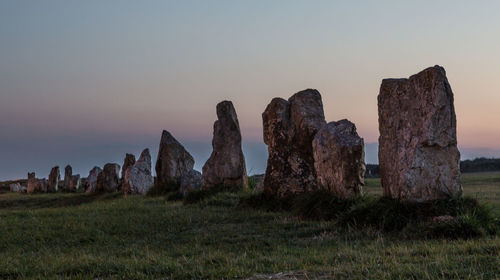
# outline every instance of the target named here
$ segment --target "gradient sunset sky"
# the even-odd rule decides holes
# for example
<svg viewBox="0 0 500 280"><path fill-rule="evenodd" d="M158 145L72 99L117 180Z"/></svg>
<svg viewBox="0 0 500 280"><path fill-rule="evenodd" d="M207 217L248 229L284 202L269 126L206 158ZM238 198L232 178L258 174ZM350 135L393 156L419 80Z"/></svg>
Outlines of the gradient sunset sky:
<svg viewBox="0 0 500 280"><path fill-rule="evenodd" d="M0 179L24 177L28 171L36 171L38 177L46 177L53 165L73 164L76 173L86 176L93 166L113 161L121 164L126 151L138 155L143 148L151 148L155 160L162 129L167 129L193 153L199 170L209 155L216 104L223 100L232 100L237 111L244 140L249 172L260 173L265 169L265 147L262 142L262 112L273 97L288 97L304 88L316 88L321 92L327 121L347 118L355 123L366 143L375 143L378 137L377 96L382 78L407 77L437 63L444 67L455 95L459 145L465 158L475 156L500 156L500 1L246 1L191 1L59 0L1 0L0 8Z"/></svg>

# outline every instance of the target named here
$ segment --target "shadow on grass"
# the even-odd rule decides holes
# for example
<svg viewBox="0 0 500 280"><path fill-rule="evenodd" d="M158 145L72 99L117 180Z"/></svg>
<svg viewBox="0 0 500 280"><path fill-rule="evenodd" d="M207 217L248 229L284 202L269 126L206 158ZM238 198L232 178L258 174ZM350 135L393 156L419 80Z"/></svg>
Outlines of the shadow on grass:
<svg viewBox="0 0 500 280"><path fill-rule="evenodd" d="M76 206L89 203L96 201L105 201L123 197L123 193L115 192L116 193L95 194L75 193L71 194L67 193L43 194L25 195L27 194L17 194L13 196L4 197L0 198L0 210L3 209L15 210L26 209L54 208Z"/></svg>

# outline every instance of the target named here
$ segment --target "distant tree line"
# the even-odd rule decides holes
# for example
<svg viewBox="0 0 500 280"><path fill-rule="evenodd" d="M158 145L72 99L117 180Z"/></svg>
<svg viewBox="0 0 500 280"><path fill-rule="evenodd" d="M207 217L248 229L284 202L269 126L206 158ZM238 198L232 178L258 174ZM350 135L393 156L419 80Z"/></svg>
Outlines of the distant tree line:
<svg viewBox="0 0 500 280"><path fill-rule="evenodd" d="M477 158L473 160L466 160L460 162L460 169L462 173L475 172L499 171L500 171L500 159L496 158L486 158L480 157L482 158ZM378 164L366 164L366 170L365 177L370 178L376 178L380 177L380 172Z"/></svg>

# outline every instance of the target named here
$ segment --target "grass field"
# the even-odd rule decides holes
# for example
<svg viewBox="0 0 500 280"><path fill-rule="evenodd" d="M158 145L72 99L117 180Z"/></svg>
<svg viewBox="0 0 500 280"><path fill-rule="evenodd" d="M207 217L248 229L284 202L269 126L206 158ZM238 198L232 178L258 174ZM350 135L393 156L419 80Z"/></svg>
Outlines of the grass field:
<svg viewBox="0 0 500 280"><path fill-rule="evenodd" d="M371 230L344 230L337 228L334 223L302 220L283 212L266 212L235 207L239 200L238 194L219 193L215 198L196 204L184 205L180 202L167 201L164 197L152 197L132 196L125 199L119 194L96 195L74 194L50 194L28 195L5 193L0 195L0 279L96 279L190 279L197 278L220 279L236 278L263 279L442 279L500 279L500 239L499 235L467 240L409 240ZM491 206L496 216L500 218L500 173L479 173L463 175L464 192ZM381 194L378 179L369 179L365 190L370 194Z"/></svg>

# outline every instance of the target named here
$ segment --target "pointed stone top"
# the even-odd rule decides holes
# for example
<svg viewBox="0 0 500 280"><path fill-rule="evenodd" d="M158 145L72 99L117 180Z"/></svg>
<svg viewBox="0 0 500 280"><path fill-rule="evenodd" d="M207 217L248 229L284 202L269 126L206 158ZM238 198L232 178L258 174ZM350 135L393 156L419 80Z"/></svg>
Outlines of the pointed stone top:
<svg viewBox="0 0 500 280"><path fill-rule="evenodd" d="M229 121L236 125L237 129L239 129L239 124L236 112L232 102L230 101L223 101L219 103L218 103L216 107L217 114L218 120L225 122Z"/></svg>
<svg viewBox="0 0 500 280"><path fill-rule="evenodd" d="M145 162L143 161L149 162L151 161L151 157L150 152L148 148L147 148L143 150L138 160L136 161L139 162Z"/></svg>
<svg viewBox="0 0 500 280"><path fill-rule="evenodd" d="M163 130L160 142L164 144L177 144L182 146L173 136L169 131L165 130Z"/></svg>

